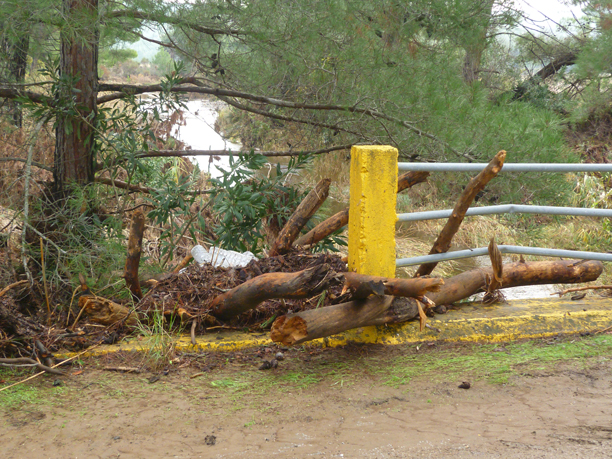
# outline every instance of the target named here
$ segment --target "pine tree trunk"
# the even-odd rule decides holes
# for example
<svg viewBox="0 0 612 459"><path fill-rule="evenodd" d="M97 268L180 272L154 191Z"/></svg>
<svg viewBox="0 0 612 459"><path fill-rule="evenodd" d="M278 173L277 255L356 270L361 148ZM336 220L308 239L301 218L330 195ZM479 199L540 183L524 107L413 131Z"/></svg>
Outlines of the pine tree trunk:
<svg viewBox="0 0 612 459"><path fill-rule="evenodd" d="M54 189L56 196L64 196L70 183L84 185L93 181L93 153L95 133L95 120L97 113L96 102L98 83L97 72L98 50L98 0L63 0L64 14L68 22L61 33L60 58L60 75L65 83L59 93L60 106L67 108L67 113L58 116L56 126L56 143L54 173Z"/></svg>

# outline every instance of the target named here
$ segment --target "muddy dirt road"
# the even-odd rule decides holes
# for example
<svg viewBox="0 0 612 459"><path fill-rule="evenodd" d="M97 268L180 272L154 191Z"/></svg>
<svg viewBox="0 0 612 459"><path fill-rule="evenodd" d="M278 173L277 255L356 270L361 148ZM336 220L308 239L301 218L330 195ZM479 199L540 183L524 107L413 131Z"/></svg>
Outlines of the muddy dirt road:
<svg viewBox="0 0 612 459"><path fill-rule="evenodd" d="M103 370L109 366L142 366L143 356L118 356L92 359L70 369L71 377L46 377L0 393L0 430L3 458L305 458L309 457L382 458L612 458L612 335L602 335L493 345L428 345L391 347L365 346L336 349L303 348L285 351L277 369L259 370L262 361L275 358L278 348L258 349L229 354L177 356L154 372L123 374ZM5 372L0 374L5 385L24 376ZM463 381L470 382L470 389L458 388Z"/></svg>

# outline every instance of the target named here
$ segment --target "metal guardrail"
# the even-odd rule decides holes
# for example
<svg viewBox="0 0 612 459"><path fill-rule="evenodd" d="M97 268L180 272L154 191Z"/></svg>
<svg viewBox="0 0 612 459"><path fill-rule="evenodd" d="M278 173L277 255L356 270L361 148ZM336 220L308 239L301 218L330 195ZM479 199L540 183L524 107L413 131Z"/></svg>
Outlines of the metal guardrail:
<svg viewBox="0 0 612 459"><path fill-rule="evenodd" d="M599 209L568 207L540 206L521 205L510 204L504 205L478 207L472 207L467 210L466 216L473 216L497 214L512 213L544 214L549 215L583 216L596 217L612 217L612 209ZM417 212L397 214L398 221L407 222L447 218L451 216L453 211L452 209Z"/></svg>
<svg viewBox="0 0 612 459"><path fill-rule="evenodd" d="M592 164L572 163L568 164L556 163L505 163L499 173L508 172L608 172L612 172L612 164ZM482 170L488 165L485 163L413 163L399 162L397 168L401 171L418 171L439 172L443 171L466 172L477 172Z"/></svg>
<svg viewBox="0 0 612 459"><path fill-rule="evenodd" d="M499 245L498 247L501 253L506 253L530 255L554 257L561 257L605 261L612 261L612 254L606 253L589 252L557 249L552 249L506 245ZM396 267L419 265L423 263L427 263L444 261L488 255L488 247L470 249L431 255L401 259L396 260Z"/></svg>
<svg viewBox="0 0 612 459"><path fill-rule="evenodd" d="M568 207L535 206L510 204L506 205L468 208L466 216L486 215L508 213L522 213L556 215L600 217L612 217L612 209L595 209ZM572 172L612 172L612 164L571 164L549 163L506 163L500 172L559 172L563 173ZM509 253L542 256L562 257L606 261L612 261L612 253L603 253L516 246L499 245L500 253ZM482 163L398 163L398 170L403 171L419 171L438 172L443 171L466 172L475 172L483 170L488 164ZM397 267L488 255L488 248L478 248L452 252L400 259L395 260ZM397 220L404 222L447 218L452 215L453 209L397 214Z"/></svg>

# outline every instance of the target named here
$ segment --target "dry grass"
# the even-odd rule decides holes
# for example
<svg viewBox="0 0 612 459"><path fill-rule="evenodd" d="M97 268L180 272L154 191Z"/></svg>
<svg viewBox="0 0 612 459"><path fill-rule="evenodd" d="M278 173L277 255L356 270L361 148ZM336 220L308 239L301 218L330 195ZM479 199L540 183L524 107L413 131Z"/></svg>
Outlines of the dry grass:
<svg viewBox="0 0 612 459"><path fill-rule="evenodd" d="M27 125L23 128L18 129L4 123L0 128L0 158L17 158L23 160L27 159L27 151L31 141L35 141L33 152L33 161L51 167L53 163L53 158L55 142L51 124L42 129L36 139L31 139L33 127ZM23 174L26 164L22 161L1 161L0 166L0 205L8 207L13 206L19 206L23 204L23 197L24 185ZM52 180L52 173L34 166L32 170L32 179L35 184L41 184ZM34 196L40 195L41 188L37 186L29 188Z"/></svg>

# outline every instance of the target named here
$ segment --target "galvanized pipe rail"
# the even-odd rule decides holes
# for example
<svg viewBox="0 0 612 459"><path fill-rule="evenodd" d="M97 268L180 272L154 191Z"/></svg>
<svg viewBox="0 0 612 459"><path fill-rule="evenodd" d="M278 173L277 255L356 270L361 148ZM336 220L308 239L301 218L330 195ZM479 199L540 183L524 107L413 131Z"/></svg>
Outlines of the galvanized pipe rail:
<svg viewBox="0 0 612 459"><path fill-rule="evenodd" d="M612 164L594 164L572 163L567 164L559 163L505 163L499 173L508 172L557 172L561 173L574 172L612 172ZM440 172L444 171L463 172L478 172L484 169L488 165L485 163L420 163L400 162L398 165L398 171L417 171Z"/></svg>
<svg viewBox="0 0 612 459"><path fill-rule="evenodd" d="M598 209L569 207L547 206L521 205L510 204L503 205L480 207L472 207L467 210L466 216L472 216L511 213L545 214L550 215L584 216L593 217L612 217L612 209ZM417 212L397 214L398 221L405 222L449 218L452 214L452 209Z"/></svg>
<svg viewBox="0 0 612 459"><path fill-rule="evenodd" d="M510 245L499 245L498 247L501 253L519 254L552 257L561 257L605 261L612 261L612 254L569 250L514 246ZM488 247L470 249L444 253L396 260L396 266L399 267L417 265L427 263L444 261L488 255Z"/></svg>
<svg viewBox="0 0 612 459"><path fill-rule="evenodd" d="M482 207L474 207L467 210L466 216L485 215L507 213L522 213L556 215L600 217L612 217L612 209L592 209L565 207L519 205L510 204L505 205ZM612 164L594 164L528 163L505 163L500 172L557 172L561 173L574 172L612 172ZM562 257L606 261L612 261L612 253L603 253L503 245L499 245L500 253L507 253L542 256ZM403 171L416 171L439 172L443 171L466 172L479 172L486 167L487 163L398 163L398 170ZM397 267L416 265L424 263L436 262L487 255L488 248L477 248L452 252L400 259L395 260ZM448 218L453 213L452 209L447 210L407 213L397 215L398 221L404 222Z"/></svg>

